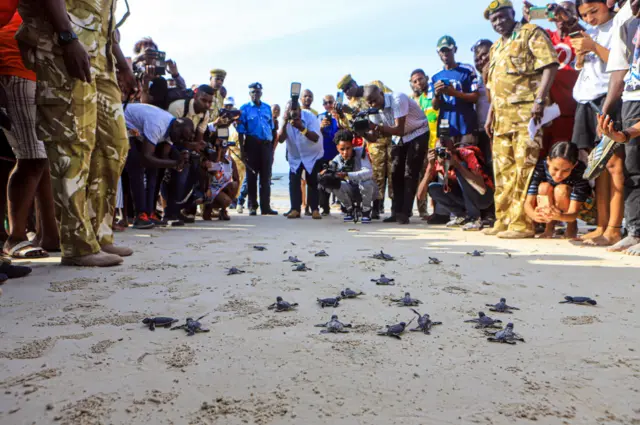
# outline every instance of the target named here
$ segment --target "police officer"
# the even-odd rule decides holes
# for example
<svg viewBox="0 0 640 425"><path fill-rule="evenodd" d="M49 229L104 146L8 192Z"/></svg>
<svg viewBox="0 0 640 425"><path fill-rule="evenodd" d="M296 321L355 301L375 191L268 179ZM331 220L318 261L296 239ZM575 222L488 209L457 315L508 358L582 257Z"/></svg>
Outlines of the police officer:
<svg viewBox="0 0 640 425"><path fill-rule="evenodd" d="M254 217L257 213L257 179L259 174L260 182L260 207L262 215L277 215L278 213L270 207L270 199L271 191L270 184L273 155L273 145L275 138L275 128L270 106L261 101L262 93L262 85L258 82L249 85L251 101L240 107L241 115L237 125L238 139L243 157L256 174L250 172L247 176L250 215Z"/></svg>

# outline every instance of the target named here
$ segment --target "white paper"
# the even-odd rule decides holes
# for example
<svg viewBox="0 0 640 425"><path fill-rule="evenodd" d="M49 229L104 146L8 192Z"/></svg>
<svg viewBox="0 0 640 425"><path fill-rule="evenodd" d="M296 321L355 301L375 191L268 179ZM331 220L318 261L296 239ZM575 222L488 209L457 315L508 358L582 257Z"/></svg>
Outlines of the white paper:
<svg viewBox="0 0 640 425"><path fill-rule="evenodd" d="M533 119L531 119L528 126L528 130L530 138L533 141L537 133L542 127L560 116L560 109L558 105L554 103L544 109L544 113L539 125L535 124Z"/></svg>

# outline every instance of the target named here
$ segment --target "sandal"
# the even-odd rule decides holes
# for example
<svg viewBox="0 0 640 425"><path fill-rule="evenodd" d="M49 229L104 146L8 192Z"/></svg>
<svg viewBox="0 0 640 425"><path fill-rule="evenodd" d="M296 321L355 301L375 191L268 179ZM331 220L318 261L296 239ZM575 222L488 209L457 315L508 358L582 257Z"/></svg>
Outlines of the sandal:
<svg viewBox="0 0 640 425"><path fill-rule="evenodd" d="M9 250L3 250L5 254L15 259L30 259L49 258L49 253L42 248L34 245L31 241L24 241L17 244Z"/></svg>

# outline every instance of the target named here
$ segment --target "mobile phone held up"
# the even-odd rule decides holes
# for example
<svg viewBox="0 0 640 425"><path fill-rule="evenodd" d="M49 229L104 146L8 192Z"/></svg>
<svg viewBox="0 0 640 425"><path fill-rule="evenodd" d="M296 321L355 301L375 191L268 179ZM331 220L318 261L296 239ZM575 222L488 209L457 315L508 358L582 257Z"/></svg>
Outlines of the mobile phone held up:
<svg viewBox="0 0 640 425"><path fill-rule="evenodd" d="M549 10L547 6L539 7L534 6L529 9L529 15L531 20L542 20L551 19L555 18L555 11Z"/></svg>

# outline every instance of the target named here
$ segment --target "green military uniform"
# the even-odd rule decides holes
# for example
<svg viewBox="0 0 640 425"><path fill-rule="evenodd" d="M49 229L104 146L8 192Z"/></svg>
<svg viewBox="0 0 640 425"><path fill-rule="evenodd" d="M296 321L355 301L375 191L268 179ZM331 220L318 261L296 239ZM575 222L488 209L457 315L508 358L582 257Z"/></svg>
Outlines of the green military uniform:
<svg viewBox="0 0 640 425"><path fill-rule="evenodd" d="M391 166L391 147L392 149L391 137L380 138L374 143L368 143L367 146L373 169L373 176L379 191L378 197L379 201L384 199L386 183L388 183L388 192L389 198L393 198ZM354 113L370 108L364 98L349 98L349 106L354 109ZM369 83L369 85L374 85L378 87L385 93L390 93L393 91L378 80ZM349 128L349 122L354 116L346 113L345 117L340 120L340 126L343 128ZM344 79L338 84L339 88L345 84Z"/></svg>
<svg viewBox="0 0 640 425"><path fill-rule="evenodd" d="M59 221L62 253L63 257L77 257L98 253L102 246L114 243L112 227L118 181L123 169L129 147L119 87L116 78L111 50L116 0L95 0L91 2L79 0L65 0L67 11L79 40L90 56L92 83L86 83L69 77L64 64L62 52L51 25L44 15L42 3L36 0L22 0L18 7L24 23L16 35L27 65L35 70L37 77L37 128L39 138L44 141L50 163L53 190L57 217Z"/></svg>
<svg viewBox="0 0 640 425"><path fill-rule="evenodd" d="M533 140L529 137L527 126L531 119L531 112L541 83L542 69L557 62L556 52L549 38L542 28L532 24L517 24L512 35L508 40L500 39L491 48L487 87L491 90L492 109L494 114L493 133L493 160L496 188L495 193L496 229L502 228L517 232L533 232L533 222L525 215L524 207L528 186L538 159L543 139L540 131ZM497 1L491 4L501 6L501 2Z"/></svg>

